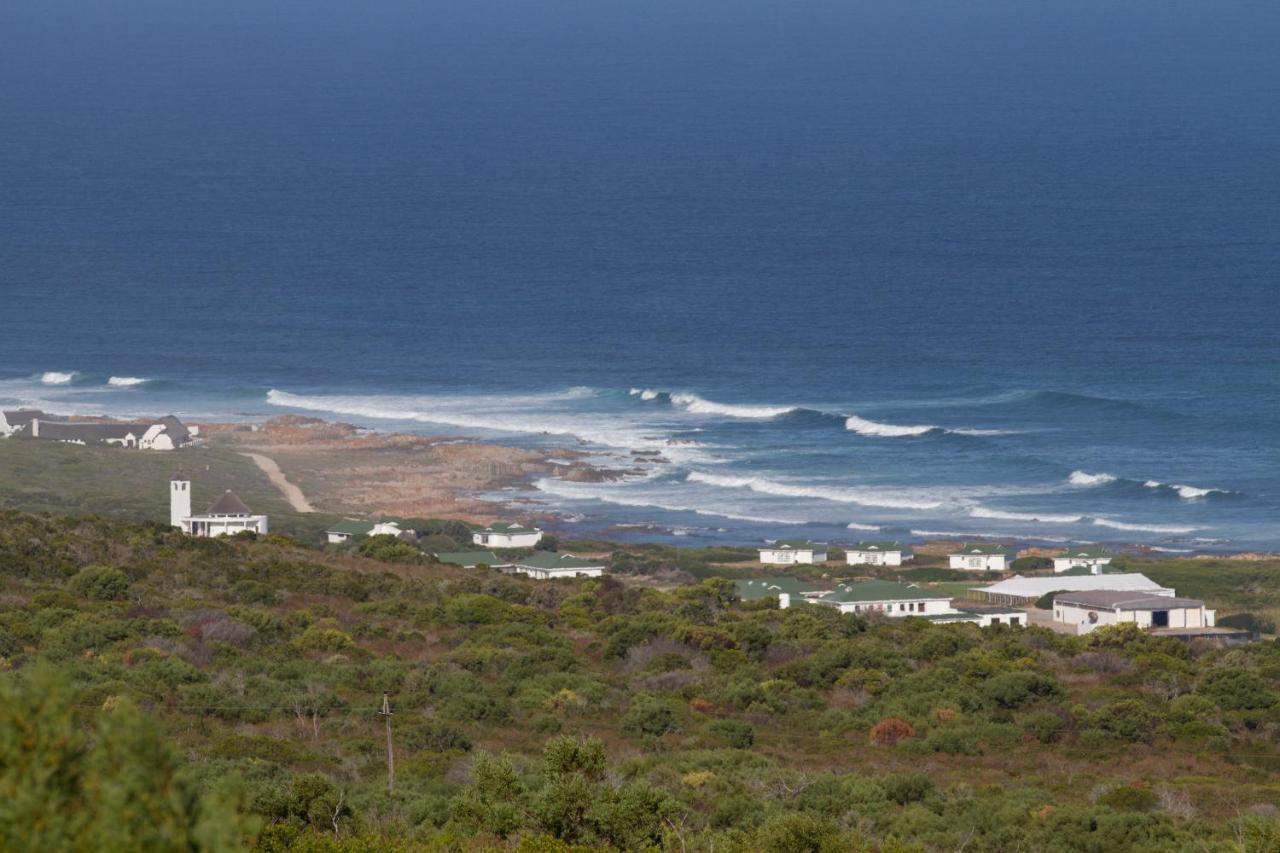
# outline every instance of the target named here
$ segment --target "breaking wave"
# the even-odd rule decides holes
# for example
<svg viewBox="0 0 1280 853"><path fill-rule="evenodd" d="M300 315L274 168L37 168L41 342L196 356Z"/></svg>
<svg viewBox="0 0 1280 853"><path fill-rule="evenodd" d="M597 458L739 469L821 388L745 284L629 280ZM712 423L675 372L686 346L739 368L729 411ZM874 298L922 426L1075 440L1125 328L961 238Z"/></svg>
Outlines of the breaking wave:
<svg viewBox="0 0 1280 853"><path fill-rule="evenodd" d="M855 415L847 416L845 423L845 429L864 435L872 436L891 437L916 436L942 429L938 427L929 425L907 426L881 423L864 419Z"/></svg>
<svg viewBox="0 0 1280 853"><path fill-rule="evenodd" d="M804 520L761 516L736 512L731 510L713 509L665 502L659 499L637 495L619 494L616 488L587 486L569 483L553 478L543 478L534 482L534 487L545 494L577 500L595 500L620 506L655 509L673 512L688 512L705 517L715 517L762 524L797 525L809 524Z"/></svg>
<svg viewBox="0 0 1280 853"><path fill-rule="evenodd" d="M770 419L797 411L797 406L770 406L720 403L708 400L692 393L679 393L670 395L671 403L695 414L721 415L727 417L750 419ZM644 397L643 390L640 395L644 399L652 399Z"/></svg>
<svg viewBox="0 0 1280 853"><path fill-rule="evenodd" d="M743 488L757 493L778 496L819 499L832 502L864 506L897 509L931 510L943 506L940 501L927 501L855 488L809 486L784 483L760 477L739 477L711 474L692 470L686 477L687 481L724 488Z"/></svg>
<svg viewBox="0 0 1280 853"><path fill-rule="evenodd" d="M850 530L873 531L877 531L881 530L881 527L877 525L872 525L862 524L854 522L850 522L845 527Z"/></svg>
<svg viewBox="0 0 1280 853"><path fill-rule="evenodd" d="M1149 525L1126 523L1100 517L1095 517L1092 523L1099 526L1122 531L1135 532L1182 534L1192 532L1199 528L1191 526L1157 525Z"/></svg>
<svg viewBox="0 0 1280 853"><path fill-rule="evenodd" d="M1019 513L997 510L976 506L969 509L969 515L975 518L1029 522L1072 524L1081 522L1085 517L1080 515Z"/></svg>
<svg viewBox="0 0 1280 853"><path fill-rule="evenodd" d="M150 381L148 379L139 377L128 377L112 376L108 379L107 384L112 387L123 388L130 388L140 386Z"/></svg>
<svg viewBox="0 0 1280 853"><path fill-rule="evenodd" d="M1087 487L1103 485L1113 482L1117 480L1116 476L1105 472L1094 474L1088 473L1081 470L1075 470L1069 476L1067 481L1070 485Z"/></svg>
<svg viewBox="0 0 1280 853"><path fill-rule="evenodd" d="M1229 490L1214 488L1202 488L1188 485L1165 483L1153 480L1147 480L1142 484L1148 489L1166 489L1174 491L1179 497L1185 500L1195 500L1207 497L1214 494L1231 494Z"/></svg>
<svg viewBox="0 0 1280 853"><path fill-rule="evenodd" d="M77 371L62 372L56 371L49 371L43 373L40 378L40 382L45 385L58 386L71 384L80 378L81 374Z"/></svg>

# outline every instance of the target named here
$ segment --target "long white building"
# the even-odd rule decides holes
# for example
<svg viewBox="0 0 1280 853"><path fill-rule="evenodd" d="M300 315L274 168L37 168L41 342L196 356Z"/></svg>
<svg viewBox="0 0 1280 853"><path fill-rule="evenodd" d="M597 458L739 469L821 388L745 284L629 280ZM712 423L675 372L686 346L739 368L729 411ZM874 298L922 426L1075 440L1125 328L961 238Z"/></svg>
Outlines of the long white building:
<svg viewBox="0 0 1280 853"><path fill-rule="evenodd" d="M543 536L543 531L535 527L528 527L518 524L498 522L473 532L473 543L487 548L519 548L532 547L538 544Z"/></svg>
<svg viewBox="0 0 1280 853"><path fill-rule="evenodd" d="M869 565L900 566L905 561L910 561L913 557L910 547L897 542L875 541L863 541L855 544L846 549L846 564L851 565Z"/></svg>
<svg viewBox="0 0 1280 853"><path fill-rule="evenodd" d="M1216 611L1206 609L1203 601L1189 598L1112 590L1061 593L1054 598L1054 622L1075 627L1078 634L1085 634L1104 626L1125 623L1132 623L1143 629L1194 629L1215 627Z"/></svg>
<svg viewBox="0 0 1280 853"><path fill-rule="evenodd" d="M1012 550L1000 545L976 544L965 543L958 551L949 554L949 568L957 570L995 572L1007 571L1015 555Z"/></svg>
<svg viewBox="0 0 1280 853"><path fill-rule="evenodd" d="M811 564L825 562L827 557L825 545L801 540L777 540L767 547L758 549L760 563L768 565L780 565Z"/></svg>

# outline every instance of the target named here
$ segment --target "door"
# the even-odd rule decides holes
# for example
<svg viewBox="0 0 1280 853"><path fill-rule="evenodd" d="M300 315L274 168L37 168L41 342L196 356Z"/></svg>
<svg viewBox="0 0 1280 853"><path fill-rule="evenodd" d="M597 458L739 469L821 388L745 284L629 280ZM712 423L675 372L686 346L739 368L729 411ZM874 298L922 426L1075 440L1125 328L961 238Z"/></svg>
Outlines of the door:
<svg viewBox="0 0 1280 853"><path fill-rule="evenodd" d="M1152 616L1152 626L1156 628L1168 627L1169 623L1169 611L1153 611Z"/></svg>

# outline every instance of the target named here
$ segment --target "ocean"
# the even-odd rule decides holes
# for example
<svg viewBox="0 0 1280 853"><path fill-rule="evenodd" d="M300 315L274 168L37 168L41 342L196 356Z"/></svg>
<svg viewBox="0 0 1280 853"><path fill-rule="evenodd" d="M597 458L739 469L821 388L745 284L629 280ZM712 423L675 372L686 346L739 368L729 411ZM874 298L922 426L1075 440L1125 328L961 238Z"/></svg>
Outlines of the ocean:
<svg viewBox="0 0 1280 853"><path fill-rule="evenodd" d="M1170 553L1280 549L1280 50L1280 5L1248 2L860 3L402 2L85 3L19 0L0 6L0 400L63 412L260 418L298 412L370 426L584 451L642 472L613 483L536 482L531 509L559 514L564 532L699 543L995 536L1027 541L1144 544Z"/></svg>

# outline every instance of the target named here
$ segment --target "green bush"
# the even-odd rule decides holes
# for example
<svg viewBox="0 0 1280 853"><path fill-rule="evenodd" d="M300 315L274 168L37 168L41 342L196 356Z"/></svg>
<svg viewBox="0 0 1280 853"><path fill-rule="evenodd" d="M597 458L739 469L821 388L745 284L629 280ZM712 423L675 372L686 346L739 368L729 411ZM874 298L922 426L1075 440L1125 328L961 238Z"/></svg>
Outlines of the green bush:
<svg viewBox="0 0 1280 853"><path fill-rule="evenodd" d="M1049 711L1039 711L1028 715L1022 719L1021 724L1024 731L1030 736L1042 743L1050 743L1057 739L1066 725L1060 716Z"/></svg>
<svg viewBox="0 0 1280 853"><path fill-rule="evenodd" d="M73 577L70 584L71 590L80 597L101 601L113 601L122 600L127 597L130 585L128 576L122 571L114 567L98 565L85 567Z"/></svg>
<svg viewBox="0 0 1280 853"><path fill-rule="evenodd" d="M707 728L709 733L724 740L729 747L737 749L748 749L752 747L755 735L753 727L749 724L738 720L728 719L722 719L711 722Z"/></svg>
<svg viewBox="0 0 1280 853"><path fill-rule="evenodd" d="M620 727L623 732L635 736L659 737L677 730L678 726L675 714L667 703L651 696L641 695L635 699L627 713L622 718Z"/></svg>
<svg viewBox="0 0 1280 853"><path fill-rule="evenodd" d="M1130 785L1119 785L1107 791L1098 798L1099 803L1121 811L1149 811L1157 805L1158 800L1155 794L1149 788Z"/></svg>
<svg viewBox="0 0 1280 853"><path fill-rule="evenodd" d="M1202 677L1195 691L1212 700L1221 708L1228 710L1252 710L1270 708L1276 703L1276 695L1261 677L1250 671L1232 667L1211 670Z"/></svg>

